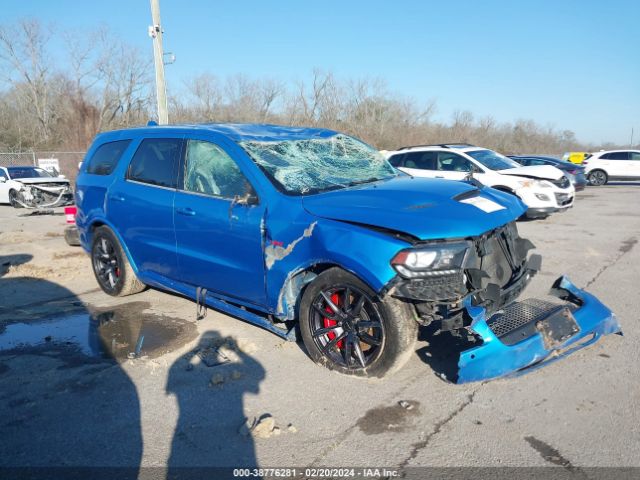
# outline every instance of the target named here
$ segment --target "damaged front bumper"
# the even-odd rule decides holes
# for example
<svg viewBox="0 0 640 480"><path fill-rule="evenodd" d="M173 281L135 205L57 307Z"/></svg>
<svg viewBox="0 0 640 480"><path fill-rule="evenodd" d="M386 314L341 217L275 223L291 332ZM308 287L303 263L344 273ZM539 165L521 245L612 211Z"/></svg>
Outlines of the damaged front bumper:
<svg viewBox="0 0 640 480"><path fill-rule="evenodd" d="M552 301L534 299L514 302L487 319L485 308L467 303L466 309L472 321L468 329L480 338L482 344L459 353L457 384L491 379L523 373L548 364L596 341L603 335L622 332L615 314L594 296L578 288L565 277L561 277L553 284L552 293L556 298Z"/></svg>
<svg viewBox="0 0 640 480"><path fill-rule="evenodd" d="M74 203L73 193L69 184L64 183L60 184L49 183L47 184L24 184L17 192L15 196L11 199L11 204L16 208L26 208L30 209L49 208L53 208L71 205Z"/></svg>

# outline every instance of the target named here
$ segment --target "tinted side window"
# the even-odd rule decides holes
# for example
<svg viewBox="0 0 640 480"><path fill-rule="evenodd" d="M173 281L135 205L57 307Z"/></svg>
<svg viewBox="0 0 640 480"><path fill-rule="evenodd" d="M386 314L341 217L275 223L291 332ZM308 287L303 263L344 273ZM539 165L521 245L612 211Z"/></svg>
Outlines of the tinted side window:
<svg viewBox="0 0 640 480"><path fill-rule="evenodd" d="M99 175L108 175L112 173L121 157L132 140L120 140L122 141L117 141L106 143L98 147L91 158L89 159L86 171L87 173Z"/></svg>
<svg viewBox="0 0 640 480"><path fill-rule="evenodd" d="M640 153L638 152L629 152L630 158L630 160L640 161Z"/></svg>
<svg viewBox="0 0 640 480"><path fill-rule="evenodd" d="M602 156L601 158L605 159L616 160L628 160L629 158L629 153L627 152L612 152Z"/></svg>
<svg viewBox="0 0 640 480"><path fill-rule="evenodd" d="M177 184L176 177L176 166L182 143L181 139L154 139L143 140L133 157L129 166L127 174L128 179L145 183L166 187L175 188Z"/></svg>
<svg viewBox="0 0 640 480"><path fill-rule="evenodd" d="M6 174L4 170L0 169L0 178L5 178L3 179L8 180L8 176Z"/></svg>
<svg viewBox="0 0 640 480"><path fill-rule="evenodd" d="M215 144L209 142L197 140L189 140L186 147L184 178L184 189L187 191L231 199L237 196L243 196L249 193L253 193L253 190L235 162L228 154Z"/></svg>
<svg viewBox="0 0 640 480"><path fill-rule="evenodd" d="M404 161L404 167L409 168L428 170L435 170L435 161L437 156L437 152L411 152L406 154Z"/></svg>
<svg viewBox="0 0 640 480"><path fill-rule="evenodd" d="M403 166L403 161L405 154L399 154L391 156L388 160L389 162L393 167L399 167Z"/></svg>
<svg viewBox="0 0 640 480"><path fill-rule="evenodd" d="M466 159L457 154L446 152L442 152L438 154L438 170L445 171L450 171L467 172L471 170L471 163Z"/></svg>

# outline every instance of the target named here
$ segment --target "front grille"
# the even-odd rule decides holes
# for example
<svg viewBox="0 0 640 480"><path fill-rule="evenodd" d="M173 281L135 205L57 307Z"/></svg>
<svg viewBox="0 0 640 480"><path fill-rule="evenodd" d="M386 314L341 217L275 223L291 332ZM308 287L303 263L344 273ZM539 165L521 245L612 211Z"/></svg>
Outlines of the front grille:
<svg viewBox="0 0 640 480"><path fill-rule="evenodd" d="M527 299L522 301L512 303L499 312L494 315L486 322L495 335L506 345L512 345L536 333L536 323L568 305L571 310L575 310L576 306L558 301L550 301L538 299Z"/></svg>
<svg viewBox="0 0 640 480"><path fill-rule="evenodd" d="M551 180L551 183L561 188L568 188L570 185L570 181L568 177L563 175L560 179L556 180Z"/></svg>
<svg viewBox="0 0 640 480"><path fill-rule="evenodd" d="M569 205L573 202L573 197L568 194L564 193L555 193L555 195L556 201L559 206L564 206Z"/></svg>

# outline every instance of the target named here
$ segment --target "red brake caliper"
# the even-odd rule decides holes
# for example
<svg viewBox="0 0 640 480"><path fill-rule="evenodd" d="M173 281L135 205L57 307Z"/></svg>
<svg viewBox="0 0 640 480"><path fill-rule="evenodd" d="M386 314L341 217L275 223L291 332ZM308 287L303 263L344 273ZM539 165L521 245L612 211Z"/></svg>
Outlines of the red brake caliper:
<svg viewBox="0 0 640 480"><path fill-rule="evenodd" d="M337 321L324 317L323 322L325 328L332 326L337 325ZM333 293L331 296L331 300L336 306L340 306L339 301L340 303L339 297L337 293ZM329 339L329 340L333 340L337 335L332 331L327 334ZM339 340L336 345L341 350L343 345L343 340ZM332 311L329 306L325 306L325 311L330 314Z"/></svg>

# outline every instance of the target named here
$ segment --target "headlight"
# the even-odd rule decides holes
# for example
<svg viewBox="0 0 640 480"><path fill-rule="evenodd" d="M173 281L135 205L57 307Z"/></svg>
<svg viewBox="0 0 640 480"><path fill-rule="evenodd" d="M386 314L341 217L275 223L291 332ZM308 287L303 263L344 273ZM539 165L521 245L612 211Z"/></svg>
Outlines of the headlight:
<svg viewBox="0 0 640 480"><path fill-rule="evenodd" d="M534 185L534 181L532 180L524 180L522 181L517 181L519 188L528 188Z"/></svg>
<svg viewBox="0 0 640 480"><path fill-rule="evenodd" d="M544 180L540 180L534 182L537 187L544 188L553 188L553 184L548 181Z"/></svg>
<svg viewBox="0 0 640 480"><path fill-rule="evenodd" d="M469 242L460 242L456 243L446 243L439 245L420 247L413 249L402 250L391 260L391 264L400 275L406 278L413 278L440 275L450 274L458 272L462 268L466 254L470 246Z"/></svg>

